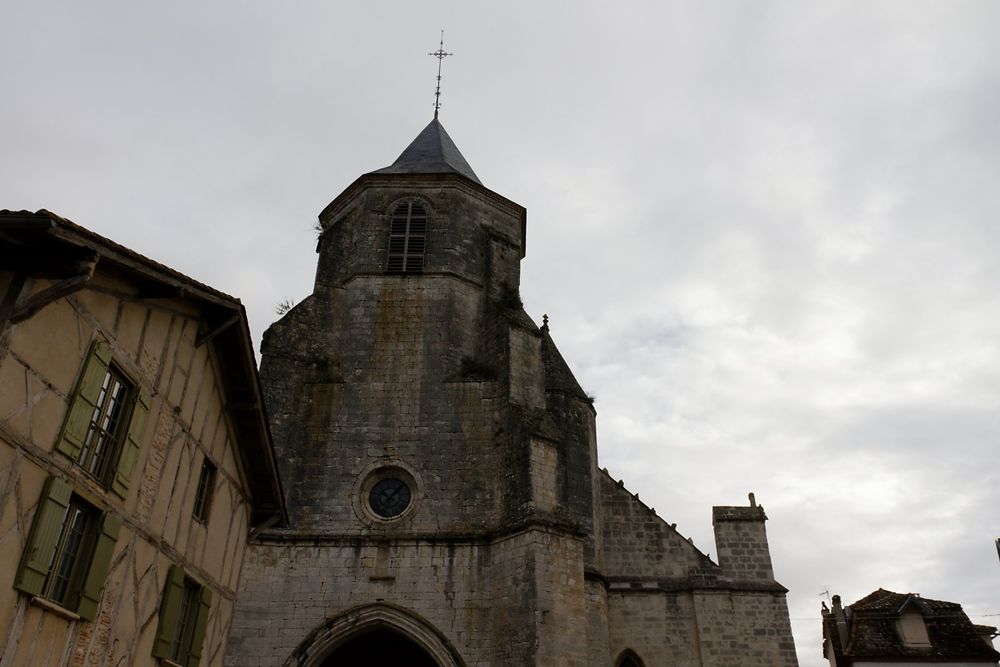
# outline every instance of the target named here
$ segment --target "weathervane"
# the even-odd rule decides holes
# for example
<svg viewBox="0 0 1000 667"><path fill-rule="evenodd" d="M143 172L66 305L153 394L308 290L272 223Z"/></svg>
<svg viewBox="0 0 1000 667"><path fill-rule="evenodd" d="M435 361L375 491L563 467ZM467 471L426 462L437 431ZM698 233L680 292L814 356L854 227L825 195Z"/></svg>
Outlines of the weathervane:
<svg viewBox="0 0 1000 667"><path fill-rule="evenodd" d="M443 57L454 55L454 54L443 51L443 31L442 29L439 49L435 52L431 52L427 54L437 57L439 61L437 77L437 84L435 94L435 105L434 118L437 119L440 106L440 94L441 68Z"/></svg>

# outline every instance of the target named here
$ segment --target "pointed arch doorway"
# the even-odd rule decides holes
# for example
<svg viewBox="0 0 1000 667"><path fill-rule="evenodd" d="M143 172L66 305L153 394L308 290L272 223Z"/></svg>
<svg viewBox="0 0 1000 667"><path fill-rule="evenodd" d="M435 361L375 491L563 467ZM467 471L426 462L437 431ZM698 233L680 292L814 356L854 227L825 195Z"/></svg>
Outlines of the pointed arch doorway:
<svg viewBox="0 0 1000 667"><path fill-rule="evenodd" d="M379 603L353 608L329 619L311 632L284 663L285 667L350 667L376 665L396 665L410 667L465 667L465 663L452 643L430 623L410 610L395 605Z"/></svg>
<svg viewBox="0 0 1000 667"><path fill-rule="evenodd" d="M380 627L352 638L340 645L322 662L321 667L359 667L371 665L405 665L409 667L441 667L422 647L402 634L387 627Z"/></svg>

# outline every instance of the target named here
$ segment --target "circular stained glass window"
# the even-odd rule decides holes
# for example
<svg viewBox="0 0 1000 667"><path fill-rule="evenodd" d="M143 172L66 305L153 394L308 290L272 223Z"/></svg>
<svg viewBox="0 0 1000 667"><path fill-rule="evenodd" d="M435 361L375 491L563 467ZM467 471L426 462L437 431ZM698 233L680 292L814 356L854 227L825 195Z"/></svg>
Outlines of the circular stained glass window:
<svg viewBox="0 0 1000 667"><path fill-rule="evenodd" d="M404 512L411 502L411 492L409 487L403 480L391 477L381 479L375 483L369 494L369 504L372 510L379 516L383 518L392 518L398 516Z"/></svg>

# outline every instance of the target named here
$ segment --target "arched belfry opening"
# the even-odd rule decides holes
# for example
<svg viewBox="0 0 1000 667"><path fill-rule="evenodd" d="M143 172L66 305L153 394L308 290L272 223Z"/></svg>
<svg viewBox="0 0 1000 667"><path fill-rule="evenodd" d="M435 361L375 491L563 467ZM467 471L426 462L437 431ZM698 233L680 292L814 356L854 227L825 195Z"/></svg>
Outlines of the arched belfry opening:
<svg viewBox="0 0 1000 667"><path fill-rule="evenodd" d="M409 667L466 667L453 644L428 621L409 610L392 604L378 603L354 608L328 620L311 632L285 662L285 667L349 667L375 665L405 665Z"/></svg>

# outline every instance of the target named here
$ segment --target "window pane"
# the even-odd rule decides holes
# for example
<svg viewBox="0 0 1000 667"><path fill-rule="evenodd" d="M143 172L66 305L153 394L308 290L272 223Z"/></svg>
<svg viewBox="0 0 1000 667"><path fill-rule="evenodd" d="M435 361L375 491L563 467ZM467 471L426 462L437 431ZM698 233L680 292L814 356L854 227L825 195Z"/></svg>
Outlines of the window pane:
<svg viewBox="0 0 1000 667"><path fill-rule="evenodd" d="M77 461L80 466L106 486L110 483L110 477L114 467L114 461L118 456L132 400L134 400L134 387L117 368L112 365L106 371L98 401L91 419L90 425Z"/></svg>
<svg viewBox="0 0 1000 667"><path fill-rule="evenodd" d="M193 514L199 520L204 521L207 519L215 477L216 470L216 466L207 459L205 459L202 465L196 492Z"/></svg>
<svg viewBox="0 0 1000 667"><path fill-rule="evenodd" d="M184 592L181 603L181 608L179 616L180 621L177 626L173 641L172 657L174 661L182 664L186 662L190 652L191 640L194 630L198 608L197 604L200 593L200 586L191 580L185 578L184 587Z"/></svg>
<svg viewBox="0 0 1000 667"><path fill-rule="evenodd" d="M68 606L76 596L79 585L79 576L82 565L87 558L85 552L89 535L92 531L92 511L74 497L65 515L58 544L54 554L44 592L44 596L56 602Z"/></svg>

